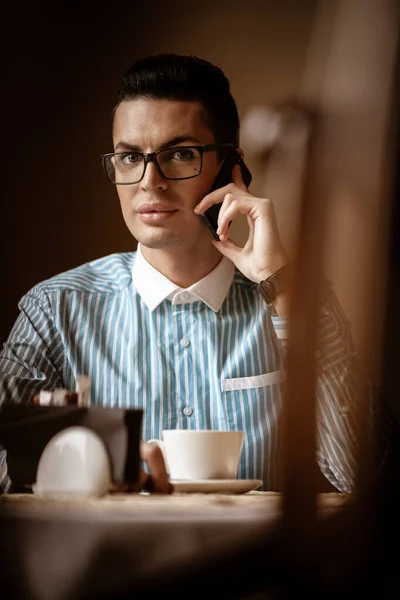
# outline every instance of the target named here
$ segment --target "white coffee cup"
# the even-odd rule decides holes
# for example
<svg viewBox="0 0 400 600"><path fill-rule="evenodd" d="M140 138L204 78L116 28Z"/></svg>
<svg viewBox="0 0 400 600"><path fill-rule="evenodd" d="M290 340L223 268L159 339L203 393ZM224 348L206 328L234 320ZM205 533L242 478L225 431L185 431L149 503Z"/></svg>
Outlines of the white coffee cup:
<svg viewBox="0 0 400 600"><path fill-rule="evenodd" d="M172 429L174 430L163 430L163 440L151 439L148 443L155 443L161 448L169 475L172 480L187 480L236 479L241 454L244 440L244 431L189 430Z"/></svg>

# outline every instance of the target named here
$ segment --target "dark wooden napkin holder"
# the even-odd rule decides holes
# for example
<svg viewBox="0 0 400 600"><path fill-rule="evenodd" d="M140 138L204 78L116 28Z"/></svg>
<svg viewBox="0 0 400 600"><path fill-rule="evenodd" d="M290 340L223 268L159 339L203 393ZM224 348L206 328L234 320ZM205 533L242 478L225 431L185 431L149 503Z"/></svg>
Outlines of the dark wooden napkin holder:
<svg viewBox="0 0 400 600"><path fill-rule="evenodd" d="M8 473L12 482L11 492L17 492L30 487L35 483L38 465L42 452L52 437L62 430L74 426L86 427L98 434L104 443L109 456L113 482L133 484L138 483L140 463L140 444L143 413L142 409L129 409L94 407L62 406L43 406L23 404L5 404L0 409L0 443L7 451Z"/></svg>

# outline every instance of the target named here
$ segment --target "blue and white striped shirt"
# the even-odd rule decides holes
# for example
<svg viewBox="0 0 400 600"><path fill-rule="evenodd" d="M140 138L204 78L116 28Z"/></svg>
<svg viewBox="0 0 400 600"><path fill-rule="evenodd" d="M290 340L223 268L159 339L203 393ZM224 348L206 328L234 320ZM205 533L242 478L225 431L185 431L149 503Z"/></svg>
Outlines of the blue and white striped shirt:
<svg viewBox="0 0 400 600"><path fill-rule="evenodd" d="M145 261L139 247L137 252L110 255L58 275L32 288L19 302L20 314L0 355L0 402L25 402L42 389L64 388L74 390L78 375L85 374L92 378L91 405L112 407L138 407L144 410L142 439L162 438L162 430L171 428L244 430L246 434L238 478L262 479L266 490L278 489L278 424L282 406L282 377L287 326L286 318L271 315L255 284L243 276L225 257L212 273L186 290L180 289ZM329 289L322 308L317 362L319 374L317 384L319 429L317 459L323 475L341 491L350 491L354 480L355 464L355 420L352 402L359 384L358 359L350 336L350 325L345 318L333 292ZM0 462L0 478L3 491L7 490L10 482L6 472L6 457L3 449Z"/></svg>

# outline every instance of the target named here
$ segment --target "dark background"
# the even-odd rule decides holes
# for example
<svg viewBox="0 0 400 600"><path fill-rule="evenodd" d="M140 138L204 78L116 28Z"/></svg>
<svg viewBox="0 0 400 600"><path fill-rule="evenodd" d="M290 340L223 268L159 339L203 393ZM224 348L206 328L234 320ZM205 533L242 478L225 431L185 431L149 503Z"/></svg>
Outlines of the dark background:
<svg viewBox="0 0 400 600"><path fill-rule="evenodd" d="M152 2L97 3L87 2L15 2L2 7L0 39L1 49L1 175L1 299L0 344L4 342L18 313L17 304L22 295L38 282L82 263L113 252L133 250L136 246L123 221L116 192L103 176L99 155L112 149L110 114L123 71L138 57L159 52L181 52L197 54L220 65L231 80L241 116L252 103L278 101L291 95L300 78L316 1L306 0L302 2L255 0L246 3L204 0L196 3L179 1L165 3L156 0Z"/></svg>
<svg viewBox="0 0 400 600"><path fill-rule="evenodd" d="M384 286L378 281L368 281L371 258L384 252L381 247L398 238L398 209L393 212L386 238L376 242L370 240L386 194L393 183L383 170L397 160L393 153L397 113L390 115L387 137L384 112L385 56L385 39L390 37L388 11L384 19L373 0L352 2L309 0L249 0L245 2L205 0L198 2L154 0L150 2L102 4L76 1L14 2L2 8L0 37L1 65L1 262L0 345L5 341L18 314L18 300L36 283L80 264L114 252L135 250L136 243L124 224L115 187L106 180L100 164L100 154L112 150L111 112L123 72L137 58L159 52L194 53L219 65L229 78L241 119L254 106L272 106L296 96L307 78L307 65L313 64L319 81L331 69L331 82L326 84L328 139L325 153L330 169L321 168L322 199L331 194L333 247L338 256L329 264L338 296L353 327L353 335L370 372L378 381L383 371L397 361L396 332L392 308L386 305ZM253 174L252 191L257 195L272 194L281 231L294 230L293 215L296 211L297 196L285 188L293 165L283 163L274 176L269 172L269 190L265 188L265 169L244 146L247 162ZM342 33L336 41L337 51L324 63L332 34L340 16ZM320 27L318 45L310 52L322 5L328 24ZM385 344L392 348L381 367L381 325L387 328ZM398 297L398 266L390 282L388 300ZM329 105L336 100L336 92L344 93L343 80L348 87L348 105ZM370 313L366 309L370 284L377 299ZM346 10L336 14L333 8L343 6ZM389 143L388 155L380 149ZM393 192L393 209L398 206Z"/></svg>

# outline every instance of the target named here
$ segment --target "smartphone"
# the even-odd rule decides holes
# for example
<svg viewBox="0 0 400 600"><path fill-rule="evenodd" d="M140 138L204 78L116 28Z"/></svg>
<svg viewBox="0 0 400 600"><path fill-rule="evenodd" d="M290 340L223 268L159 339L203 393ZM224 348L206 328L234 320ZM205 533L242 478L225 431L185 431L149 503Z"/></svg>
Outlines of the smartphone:
<svg viewBox="0 0 400 600"><path fill-rule="evenodd" d="M209 191L210 193L232 182L232 170L235 165L239 164L241 169L242 177L247 188L250 185L252 178L251 172L250 171L244 162L242 156L237 151L233 149L226 158L221 168L213 185ZM213 205L201 215L214 238L219 242L219 237L216 232L218 228L218 217L222 202L221 204Z"/></svg>

